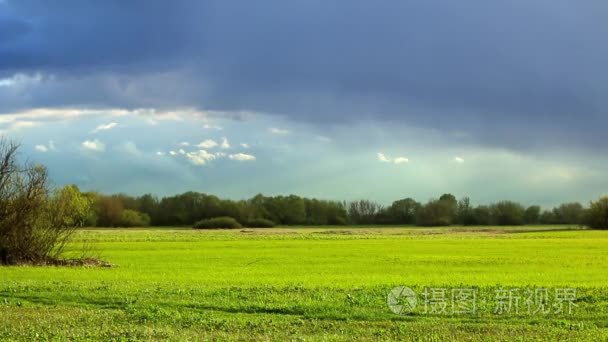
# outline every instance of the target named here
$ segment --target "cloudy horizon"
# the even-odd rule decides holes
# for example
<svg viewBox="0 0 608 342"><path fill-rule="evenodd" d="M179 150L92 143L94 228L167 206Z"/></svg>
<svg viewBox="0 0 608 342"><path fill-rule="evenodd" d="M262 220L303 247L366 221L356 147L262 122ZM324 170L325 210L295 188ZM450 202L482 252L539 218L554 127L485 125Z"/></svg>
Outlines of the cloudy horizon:
<svg viewBox="0 0 608 342"><path fill-rule="evenodd" d="M549 207L567 201L587 202L608 192L608 156L602 151L608 125L608 47L602 43L608 33L608 5L598 0L578 3L562 0L511 1L507 3L476 0L461 4L449 1L293 1L264 0L250 3L226 1L124 2L65 1L64 5L28 0L0 0L0 135L22 143L21 157L48 165L52 182L58 185L73 183L86 190L116 193L169 195L190 190L236 199L262 194L294 194L336 200L372 199L385 204L408 196L424 202L446 191L480 204L506 199Z"/></svg>

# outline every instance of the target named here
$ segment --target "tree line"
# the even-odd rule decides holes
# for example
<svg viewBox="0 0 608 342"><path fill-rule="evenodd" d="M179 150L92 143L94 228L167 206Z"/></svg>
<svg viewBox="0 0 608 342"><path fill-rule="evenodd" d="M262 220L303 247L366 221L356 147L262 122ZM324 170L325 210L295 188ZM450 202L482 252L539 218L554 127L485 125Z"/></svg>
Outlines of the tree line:
<svg viewBox="0 0 608 342"><path fill-rule="evenodd" d="M608 199L604 198L591 203L588 208L577 202L565 203L551 209L544 210L538 205L525 206L517 202L504 200L488 205L473 205L468 197L457 199L453 194L444 194L425 203L421 203L411 198L400 199L387 206L368 200L360 200L351 202L323 200L292 195L284 196L266 196L259 194L249 199L234 201L203 193L190 192L159 198L150 194L136 197L123 194L106 195L94 192L87 192L82 194L91 201L93 208L86 222L89 226L111 227L156 226L190 226L201 220L223 217L231 217L243 226L257 226L253 223L263 221L279 225L416 225L421 226L563 224L602 226L604 218L594 223L590 221L590 215L595 211L600 218L606 210L606 221L608 226Z"/></svg>
<svg viewBox="0 0 608 342"><path fill-rule="evenodd" d="M34 263L41 264L60 264L67 261L61 259L62 251L77 227L84 226L117 227L133 227L153 225L164 226L190 226L203 229L211 228L270 227L276 225L305 225L390 224L432 226L445 226L453 224L470 225L574 224L585 224L594 228L608 229L608 197L603 197L586 207L576 202L563 204L551 210L543 210L535 205L526 207L514 201L502 201L489 205L473 206L467 196L459 200L450 194L444 194L423 204L411 198L394 201L389 207L367 200L347 202L321 200L293 195L285 196L265 196L260 194L246 200L233 201L202 193L191 192L160 198L148 194L136 197L123 194L107 195L95 192L82 192L74 184L52 189L48 184L48 174L46 168L41 165L17 162L18 145L0 138L0 264ZM77 261L84 262L84 255Z"/></svg>

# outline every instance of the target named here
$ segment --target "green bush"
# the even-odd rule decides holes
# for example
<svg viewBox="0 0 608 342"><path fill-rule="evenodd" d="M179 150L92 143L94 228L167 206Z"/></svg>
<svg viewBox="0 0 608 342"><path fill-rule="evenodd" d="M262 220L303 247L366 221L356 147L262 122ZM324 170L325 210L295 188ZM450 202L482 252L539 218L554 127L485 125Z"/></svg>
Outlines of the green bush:
<svg viewBox="0 0 608 342"><path fill-rule="evenodd" d="M195 229L217 229L224 228L233 229L237 229L242 227L240 223L231 217L216 217L214 218L201 220L195 223L193 227Z"/></svg>
<svg viewBox="0 0 608 342"><path fill-rule="evenodd" d="M257 219L250 220L247 225L248 227L255 228L271 228L275 226L274 222L270 220L261 218L255 218Z"/></svg>
<svg viewBox="0 0 608 342"><path fill-rule="evenodd" d="M121 214L120 226L127 227L146 227L150 225L150 215L133 210L124 209Z"/></svg>

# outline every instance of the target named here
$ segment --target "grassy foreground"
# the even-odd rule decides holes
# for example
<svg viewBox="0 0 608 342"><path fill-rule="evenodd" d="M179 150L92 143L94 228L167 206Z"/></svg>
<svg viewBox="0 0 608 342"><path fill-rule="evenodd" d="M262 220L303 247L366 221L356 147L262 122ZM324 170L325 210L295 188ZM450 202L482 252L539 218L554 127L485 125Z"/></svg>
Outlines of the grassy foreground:
<svg viewBox="0 0 608 342"><path fill-rule="evenodd" d="M563 227L536 227L422 229L418 228L336 228L248 229L229 231L193 231L188 229L84 230L78 233L69 253L78 254L84 244L116 266L109 268L66 267L0 267L0 340L354 340L505 340L608 340L608 231L567 230ZM395 286L408 286L416 293L418 302L412 313L394 314L387 305L387 295ZM557 297L565 289L576 289L571 314L566 305L560 313ZM473 290L476 299L461 307L453 294ZM436 296L424 299L425 292L435 291ZM505 312L506 302L511 303L510 312ZM503 295L513 289L507 302ZM468 309L463 314L453 308Z"/></svg>

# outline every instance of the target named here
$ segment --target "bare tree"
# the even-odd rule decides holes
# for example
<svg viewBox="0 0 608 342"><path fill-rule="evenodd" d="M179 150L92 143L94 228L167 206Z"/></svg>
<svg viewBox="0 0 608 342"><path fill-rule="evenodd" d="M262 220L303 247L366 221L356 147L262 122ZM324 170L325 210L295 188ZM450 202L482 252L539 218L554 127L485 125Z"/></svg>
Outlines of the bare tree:
<svg viewBox="0 0 608 342"><path fill-rule="evenodd" d="M28 164L20 165L17 161L17 152L20 145L1 139L0 144L0 263L7 264L23 262L46 262L59 256L73 231L81 222L81 217L85 216L89 206L88 202L75 187L67 187L51 193L47 185L48 175L45 166Z"/></svg>

